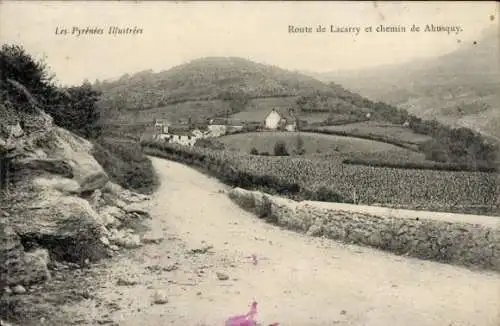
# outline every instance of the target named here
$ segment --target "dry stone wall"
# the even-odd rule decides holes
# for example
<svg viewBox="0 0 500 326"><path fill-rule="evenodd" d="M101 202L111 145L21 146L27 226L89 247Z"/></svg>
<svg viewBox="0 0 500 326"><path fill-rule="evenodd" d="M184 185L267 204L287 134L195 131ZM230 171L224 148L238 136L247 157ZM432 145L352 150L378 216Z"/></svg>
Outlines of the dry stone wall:
<svg viewBox="0 0 500 326"><path fill-rule="evenodd" d="M264 194L260 192L234 188L228 193L229 197L241 207L256 214L272 223L313 236L320 236L349 243L368 246L402 255L458 265L500 271L500 229L496 226L476 224L452 222L440 220L433 220L431 216L427 219L416 219L389 217L315 207L314 202L303 203Z"/></svg>

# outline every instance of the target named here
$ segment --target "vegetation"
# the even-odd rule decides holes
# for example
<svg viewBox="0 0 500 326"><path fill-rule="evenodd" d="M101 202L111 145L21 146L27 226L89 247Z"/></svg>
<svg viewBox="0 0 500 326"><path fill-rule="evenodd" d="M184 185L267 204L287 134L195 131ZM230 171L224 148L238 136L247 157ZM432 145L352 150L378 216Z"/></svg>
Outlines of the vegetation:
<svg viewBox="0 0 500 326"><path fill-rule="evenodd" d="M352 202L354 192L358 203L365 204L373 204L377 203L389 206L414 209L423 209L441 211L491 214L496 208L494 204L498 194L496 182L497 173L440 171L432 170L387 168L344 164L336 156L313 156L309 157L295 156L285 157L254 155L231 151L219 151L177 147L152 142L143 144L147 153L201 167L232 185L282 194L297 200L323 200L345 202Z"/></svg>
<svg viewBox="0 0 500 326"><path fill-rule="evenodd" d="M285 143L290 154L311 156L320 153L342 157L374 159L382 156L389 157L395 161L410 161L417 162L424 161L425 158L423 154L416 152L416 149L409 150L405 148L382 142L369 139L361 139L356 137L352 137L324 134L316 132L302 132L298 133L284 132L256 132L227 135L219 138L225 145L228 150L240 151L249 153L253 147L259 152L274 152L274 143L281 141Z"/></svg>
<svg viewBox="0 0 500 326"><path fill-rule="evenodd" d="M155 186L157 182L151 162L144 156L138 143L116 137L112 138L104 137L97 105L101 93L93 88L90 83L86 82L79 86L63 87L56 85L54 76L49 75L47 65L41 60L36 60L21 47L16 45L2 45L0 52L0 65L2 73L0 75L0 102L2 109L0 118L23 122L23 113L35 113L39 108L52 116L56 125L69 130L92 141L95 146L95 156L112 180L125 187L140 191L149 191Z"/></svg>
<svg viewBox="0 0 500 326"><path fill-rule="evenodd" d="M93 141L94 149L93 155L109 176L113 181L126 188L143 193L151 193L159 183L151 162L144 154L140 145L134 141L118 138L102 137Z"/></svg>
<svg viewBox="0 0 500 326"><path fill-rule="evenodd" d="M285 142L281 141L279 141L275 143L274 148L274 155L277 156L287 156L289 155Z"/></svg>

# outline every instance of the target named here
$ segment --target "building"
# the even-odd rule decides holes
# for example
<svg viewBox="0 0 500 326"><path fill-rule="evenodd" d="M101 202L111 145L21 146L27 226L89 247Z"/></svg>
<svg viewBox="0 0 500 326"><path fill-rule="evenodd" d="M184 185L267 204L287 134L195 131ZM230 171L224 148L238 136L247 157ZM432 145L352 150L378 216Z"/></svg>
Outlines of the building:
<svg viewBox="0 0 500 326"><path fill-rule="evenodd" d="M264 121L265 128L269 129L274 130L278 129L280 126L280 122L282 121L282 117L281 116L276 109L272 109L272 110L266 117Z"/></svg>
<svg viewBox="0 0 500 326"><path fill-rule="evenodd" d="M268 114L264 120L264 125L266 129L274 130L278 130L297 131L297 120L294 114L292 109L288 109L288 114L283 114L279 112L275 109L271 109L273 110Z"/></svg>
<svg viewBox="0 0 500 326"><path fill-rule="evenodd" d="M155 133L160 134L168 134L169 130L169 126L171 125L169 121L164 119L156 119L155 122Z"/></svg>

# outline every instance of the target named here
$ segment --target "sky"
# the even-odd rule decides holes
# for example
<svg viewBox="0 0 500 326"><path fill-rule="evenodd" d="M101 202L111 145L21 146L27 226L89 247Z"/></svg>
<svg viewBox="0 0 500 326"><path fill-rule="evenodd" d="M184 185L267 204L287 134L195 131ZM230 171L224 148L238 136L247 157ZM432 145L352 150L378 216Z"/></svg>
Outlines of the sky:
<svg viewBox="0 0 500 326"><path fill-rule="evenodd" d="M2 43L19 44L37 58L44 58L61 84L77 84L84 80L109 79L144 70L162 71L197 58L211 56L236 56L293 70L322 72L346 69L356 69L409 61L413 59L438 56L475 41L487 28L499 30L499 5L494 2L245 2L177 2L169 1L101 2L1 1L0 6L0 39ZM398 33L362 32L357 36L352 33L289 33L289 26L308 26L316 30L319 24L328 28L332 25L364 28L368 26L410 26L414 24L422 26L428 24L462 27L460 34L414 32ZM110 26L143 28L143 34L122 36L104 35L83 36L67 35L56 35L56 31L65 28L70 30L74 27L98 27L107 30Z"/></svg>

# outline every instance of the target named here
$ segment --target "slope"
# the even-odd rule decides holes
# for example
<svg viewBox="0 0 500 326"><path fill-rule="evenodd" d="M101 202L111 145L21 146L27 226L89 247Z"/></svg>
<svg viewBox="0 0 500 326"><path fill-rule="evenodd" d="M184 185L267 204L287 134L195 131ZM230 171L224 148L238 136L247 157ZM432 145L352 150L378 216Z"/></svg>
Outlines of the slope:
<svg viewBox="0 0 500 326"><path fill-rule="evenodd" d="M485 31L481 39L475 42L466 44L460 44L456 50L437 58L423 60L416 60L405 64L384 66L372 69L355 71L333 72L312 75L324 81L335 80L348 88L372 99L386 102L406 109L411 113L426 119L434 119L455 126L463 126L475 129L492 136L500 137L500 69L498 31L493 28Z"/></svg>

